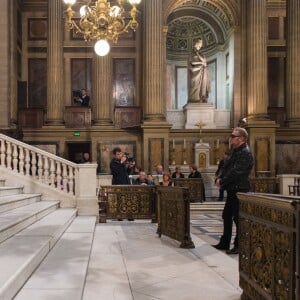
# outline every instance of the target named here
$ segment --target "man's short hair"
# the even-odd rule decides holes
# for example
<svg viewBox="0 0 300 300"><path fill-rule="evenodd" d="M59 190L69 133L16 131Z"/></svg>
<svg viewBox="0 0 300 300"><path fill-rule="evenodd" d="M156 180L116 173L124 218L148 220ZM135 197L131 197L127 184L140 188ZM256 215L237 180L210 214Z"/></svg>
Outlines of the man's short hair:
<svg viewBox="0 0 300 300"><path fill-rule="evenodd" d="M248 137L248 133L246 129L241 127L237 127L233 129L237 131L238 131L241 136L244 137L245 141L247 141Z"/></svg>
<svg viewBox="0 0 300 300"><path fill-rule="evenodd" d="M114 155L119 152L122 152L120 147L115 147L112 152Z"/></svg>

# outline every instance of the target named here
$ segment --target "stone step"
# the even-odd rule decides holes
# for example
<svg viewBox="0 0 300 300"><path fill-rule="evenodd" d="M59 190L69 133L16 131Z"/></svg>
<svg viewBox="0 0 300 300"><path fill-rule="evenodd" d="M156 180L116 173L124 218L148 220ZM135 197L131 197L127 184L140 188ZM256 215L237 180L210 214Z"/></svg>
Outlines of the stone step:
<svg viewBox="0 0 300 300"><path fill-rule="evenodd" d="M215 201L215 202L210 201L212 202L194 203L190 203L190 212L193 213L191 212L206 211L204 212L211 211L222 211L224 207L224 202Z"/></svg>
<svg viewBox="0 0 300 300"><path fill-rule="evenodd" d="M4 196L0 197L0 213L14 209L18 207L30 204L41 200L41 194L18 194L14 195Z"/></svg>
<svg viewBox="0 0 300 300"><path fill-rule="evenodd" d="M24 284L46 256L59 238L76 216L77 210L70 208L62 208L56 210L10 238L0 244L0 263L1 267L0 278L0 299L7 300L12 298ZM64 252L73 252L77 246L76 244L70 245L64 248ZM49 277L43 274L43 278L47 281ZM76 251L81 252L80 247ZM27 205L26 207L30 207L32 205ZM70 274L72 274L72 270L70 269ZM35 298L39 300L43 298ZM66 277L66 282L69 280ZM34 297L30 298L29 299L34 299ZM43 201L37 203L43 203ZM58 262L62 263L63 261Z"/></svg>
<svg viewBox="0 0 300 300"><path fill-rule="evenodd" d="M24 193L23 192L23 188L25 187L21 186L0 186L0 197L3 196L18 194Z"/></svg>
<svg viewBox="0 0 300 300"><path fill-rule="evenodd" d="M40 299L62 299L67 300L82 299L83 290L89 261L96 221L96 217L81 216L76 218L51 251L23 287L19 292L14 299L17 300Z"/></svg>
<svg viewBox="0 0 300 300"><path fill-rule="evenodd" d="M14 209L0 214L0 242L1 242L7 239L28 226L57 209L59 206L59 201L40 201L20 207Z"/></svg>

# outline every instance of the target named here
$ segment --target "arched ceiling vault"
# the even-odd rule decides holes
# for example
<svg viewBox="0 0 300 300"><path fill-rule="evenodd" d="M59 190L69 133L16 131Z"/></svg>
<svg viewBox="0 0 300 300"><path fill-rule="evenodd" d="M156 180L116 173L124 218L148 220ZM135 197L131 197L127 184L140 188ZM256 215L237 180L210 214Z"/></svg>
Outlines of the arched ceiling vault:
<svg viewBox="0 0 300 300"><path fill-rule="evenodd" d="M167 41L167 47L168 59L180 60L185 58L191 51L195 40L199 38L203 40L203 44L202 51L207 55L211 55L216 52L225 45L232 30L238 23L238 7L237 0L164 0L164 23L168 26Z"/></svg>

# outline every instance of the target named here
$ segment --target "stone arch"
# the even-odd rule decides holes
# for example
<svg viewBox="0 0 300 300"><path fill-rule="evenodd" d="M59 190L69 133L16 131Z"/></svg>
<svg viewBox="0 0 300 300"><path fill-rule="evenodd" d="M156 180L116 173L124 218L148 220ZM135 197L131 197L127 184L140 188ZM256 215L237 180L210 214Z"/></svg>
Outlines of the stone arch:
<svg viewBox="0 0 300 300"><path fill-rule="evenodd" d="M221 1L203 0L165 0L163 4L164 20L164 24L167 25L167 21L170 14L177 9L186 6L197 7L201 9L205 7L209 10L209 8L214 15L222 15L229 21L230 27L236 27L239 23L240 9L239 0L225 0Z"/></svg>

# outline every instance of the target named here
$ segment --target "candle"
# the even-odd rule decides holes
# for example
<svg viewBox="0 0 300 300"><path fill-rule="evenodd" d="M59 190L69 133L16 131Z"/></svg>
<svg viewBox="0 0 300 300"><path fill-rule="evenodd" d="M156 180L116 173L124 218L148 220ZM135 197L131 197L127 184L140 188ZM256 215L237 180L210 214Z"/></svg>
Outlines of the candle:
<svg viewBox="0 0 300 300"><path fill-rule="evenodd" d="M175 140L173 138L173 149L175 149Z"/></svg>
<svg viewBox="0 0 300 300"><path fill-rule="evenodd" d="M186 140L184 138L184 143L183 148L186 149Z"/></svg>
<svg viewBox="0 0 300 300"><path fill-rule="evenodd" d="M219 139L217 139L216 148L219 149Z"/></svg>

